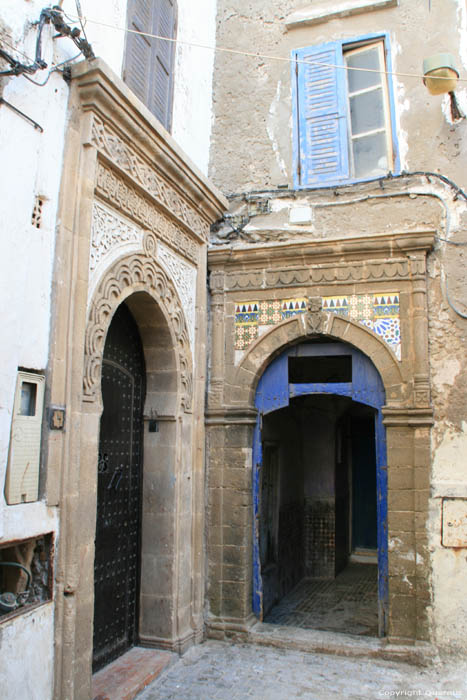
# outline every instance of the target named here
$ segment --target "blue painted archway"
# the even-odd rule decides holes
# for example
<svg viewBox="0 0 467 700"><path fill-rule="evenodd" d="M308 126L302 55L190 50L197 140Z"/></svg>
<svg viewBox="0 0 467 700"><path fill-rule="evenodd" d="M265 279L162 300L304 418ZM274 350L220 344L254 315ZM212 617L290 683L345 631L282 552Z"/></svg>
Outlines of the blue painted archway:
<svg viewBox="0 0 467 700"><path fill-rule="evenodd" d="M253 555L253 613L262 619L262 605L263 589L261 573L259 541L260 497L260 481L263 457L262 450L262 416L284 407L288 406L291 398L307 395L331 394L346 397L375 409L375 435L376 457L378 576L379 624L380 637L385 634L387 618L388 583L387 528L387 478L386 443L385 429L382 420L382 408L385 402L385 393L381 377L370 359L360 351L344 343L305 343L292 347L271 362L259 380L255 397L255 406L259 410L254 433L253 448L253 506L254 510ZM290 383L289 378L289 357L329 357L345 356L351 359L351 381L320 383Z"/></svg>

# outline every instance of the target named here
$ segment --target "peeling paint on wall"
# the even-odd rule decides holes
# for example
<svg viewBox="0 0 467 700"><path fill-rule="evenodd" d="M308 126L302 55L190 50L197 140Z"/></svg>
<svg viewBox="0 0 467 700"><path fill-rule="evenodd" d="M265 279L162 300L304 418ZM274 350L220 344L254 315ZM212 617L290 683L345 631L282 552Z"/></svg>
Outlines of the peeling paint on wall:
<svg viewBox="0 0 467 700"><path fill-rule="evenodd" d="M272 147L274 151L279 169L286 179L288 176L287 168L278 145L278 138L275 130L283 131L282 124L277 118L278 107L281 103L282 100L281 95L281 90L282 84L279 80L277 87L275 96L269 108L267 120L267 132L270 139Z"/></svg>

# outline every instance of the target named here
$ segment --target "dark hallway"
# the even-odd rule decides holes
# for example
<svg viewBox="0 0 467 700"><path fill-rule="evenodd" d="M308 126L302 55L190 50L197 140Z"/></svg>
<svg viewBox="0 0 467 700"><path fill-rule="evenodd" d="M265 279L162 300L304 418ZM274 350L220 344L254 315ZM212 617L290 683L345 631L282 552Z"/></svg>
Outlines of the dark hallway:
<svg viewBox="0 0 467 700"><path fill-rule="evenodd" d="M263 590L263 620L270 623L372 636L378 635L378 572L376 550L376 478L374 410L347 397L332 395L309 395L292 399L289 406L263 416L263 467L261 483L261 511L259 536Z"/></svg>

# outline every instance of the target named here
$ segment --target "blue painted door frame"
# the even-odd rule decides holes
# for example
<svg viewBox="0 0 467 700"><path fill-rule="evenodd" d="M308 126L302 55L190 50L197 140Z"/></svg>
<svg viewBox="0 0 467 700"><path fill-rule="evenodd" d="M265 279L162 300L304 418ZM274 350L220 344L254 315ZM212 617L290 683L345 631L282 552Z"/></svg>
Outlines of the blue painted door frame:
<svg viewBox="0 0 467 700"><path fill-rule="evenodd" d="M382 418L382 408L385 402L385 392L380 375L369 358L354 348L343 343L331 343L305 343L294 347L286 351L274 360L267 368L260 379L256 392L255 403L258 413L253 442L253 506L254 510L253 555L253 611L258 617L262 618L262 584L259 545L260 492L260 482L262 463L262 419L264 415L289 405L289 399L305 395L330 394L348 397L355 401L372 407L376 410L375 417L375 432L377 483L377 531L378 553L379 635L385 635L387 618L388 583L387 528L387 477L386 438ZM352 378L351 382L331 383L289 383L288 369L290 357L307 357L338 356L351 356L352 366Z"/></svg>

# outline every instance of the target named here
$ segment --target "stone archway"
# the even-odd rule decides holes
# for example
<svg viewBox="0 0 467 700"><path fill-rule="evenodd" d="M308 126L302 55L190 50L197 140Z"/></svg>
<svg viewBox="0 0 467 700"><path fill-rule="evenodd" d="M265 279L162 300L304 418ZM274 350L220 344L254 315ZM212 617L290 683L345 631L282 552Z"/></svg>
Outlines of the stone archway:
<svg viewBox="0 0 467 700"><path fill-rule="evenodd" d="M178 587L179 578L189 577L189 571L183 569L191 562L179 542L191 541L190 484L180 478L181 473L191 473L192 389L192 363L188 332L183 308L174 285L152 255L155 248L153 236L147 233L144 239L144 252L120 259L106 272L91 301L86 336L83 406L93 414L92 406L101 406L100 381L103 347L107 331L116 308L124 301L130 310L139 329L146 365L146 399L144 407L143 492L139 640L146 644L174 649L183 648L193 634L189 612L192 592L185 586L182 592ZM95 421L93 434L89 434L87 448L95 453L98 436Z"/></svg>
<svg viewBox="0 0 467 700"><path fill-rule="evenodd" d="M284 321L262 335L251 345L230 377L228 394L232 399L221 409L212 408L208 415L209 444L220 445L220 454L211 460L210 473L211 493L210 510L211 522L225 534L221 541L211 539L211 571L219 576L210 575L211 613L208 626L214 635L226 634L228 630L246 633L252 623L252 559L253 505L251 497L253 428L256 422L254 399L257 383L267 365L286 348L305 340L320 336L349 343L370 358L381 376L386 394L386 404L382 410L387 437L389 592L388 637L390 641L425 640L427 636L427 602L429 598L429 583L426 578L417 575L417 564L426 554L426 536L417 514L418 508L422 508L430 465L429 444L430 410L418 408L413 376L407 363L401 364L388 347L377 335L360 324L321 310L321 306L311 303L307 312ZM217 490L217 483L222 484L222 493Z"/></svg>
<svg viewBox="0 0 467 700"><path fill-rule="evenodd" d="M380 374L387 393L388 405L399 406L410 401L411 397L408 377L388 347L375 333L361 325L352 321L321 310L320 305L317 310L295 316L277 325L253 343L244 356L236 371L234 384L241 389L241 395L250 406L254 406L254 393L259 378L267 365L273 358L289 345L317 335L322 335L348 343L360 350L371 359Z"/></svg>
<svg viewBox="0 0 467 700"><path fill-rule="evenodd" d="M206 345L205 291L207 242L210 224L223 213L228 203L203 175L194 168L147 110L141 113L137 100L129 100L127 87L99 59L73 67L69 107L74 116L68 123L61 185L54 284L55 300L48 381L50 402L66 412L65 429L52 435L47 446L47 502L60 507L60 535L56 556L55 655L55 698L86 698L90 697L93 608L92 577L95 510L95 477L100 414L100 364L106 333L116 307L126 300L141 330L148 356L161 358L152 365L152 378L161 388L149 394L144 411L149 419L159 421L160 432L150 434L147 420L144 433L154 439L171 432L166 468L174 469L169 477L171 521L164 547L174 554L174 573L166 571L171 595L151 592L147 604L162 611L163 624L149 626L142 631L146 643L181 649L203 637L204 576L203 542L204 520L204 408ZM149 611L144 620L155 620L155 613ZM163 371L168 362L174 373ZM157 345L156 334L167 352Z"/></svg>
<svg viewBox="0 0 467 700"><path fill-rule="evenodd" d="M182 305L174 285L164 270L155 259L156 239L153 233L146 231L143 241L143 254L137 253L119 260L107 271L95 292L89 306L89 320L86 328L83 391L83 401L92 402L98 400L103 347L107 330L112 316L118 305L132 294L142 291L147 292L152 296L164 314L173 337L173 343L176 350L180 381L181 405L185 410L190 410L192 401L192 362L188 330Z"/></svg>

